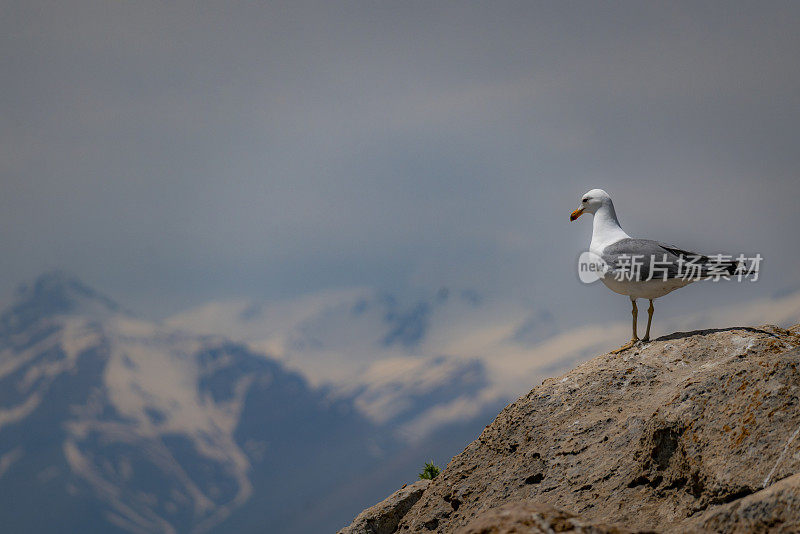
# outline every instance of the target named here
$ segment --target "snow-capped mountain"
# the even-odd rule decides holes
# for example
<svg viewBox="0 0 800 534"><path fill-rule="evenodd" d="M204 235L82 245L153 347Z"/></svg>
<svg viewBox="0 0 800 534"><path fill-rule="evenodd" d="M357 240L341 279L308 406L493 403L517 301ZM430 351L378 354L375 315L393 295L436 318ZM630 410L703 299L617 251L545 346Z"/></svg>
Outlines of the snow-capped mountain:
<svg viewBox="0 0 800 534"><path fill-rule="evenodd" d="M488 423L501 404L537 382L600 351L612 348L629 334L627 321L583 326L559 332L547 313L489 301L469 292L442 291L428 299L408 302L366 290L328 292L280 303L214 302L157 324L136 317L68 275L52 272L20 291L11 307L0 315L0 487L5 497L0 508L0 523L8 532L322 532L341 527L378 496L412 480L423 462L432 458L443 464ZM790 292L743 305L660 320L665 330L773 322L784 325L800 323L800 292Z"/></svg>
<svg viewBox="0 0 800 534"><path fill-rule="evenodd" d="M0 510L0 523L6 532L202 532L213 530L309 532L346 522L357 507L317 512L315 506L324 507L327 498L354 477L353 462L368 472L393 446L388 436L360 415L348 400L332 400L276 361L224 339L181 333L135 318L121 311L120 307L65 274L45 275L20 292L14 305L0 316L0 484L4 497Z"/></svg>
<svg viewBox="0 0 800 534"><path fill-rule="evenodd" d="M556 331L552 318L545 313L532 314L521 307L487 301L474 292L442 289L428 299L406 302L390 295L360 289L322 293L284 302L260 303L245 300L210 303L171 318L166 322L174 328L202 334L216 334L247 342L253 348L273 355L314 384L326 388L332 399L351 399L362 414L377 424L397 427L410 440L419 441L441 425L464 422L494 411L499 404L510 399L515 392L507 388L502 376L504 370L495 364L497 357L518 355L533 342Z"/></svg>

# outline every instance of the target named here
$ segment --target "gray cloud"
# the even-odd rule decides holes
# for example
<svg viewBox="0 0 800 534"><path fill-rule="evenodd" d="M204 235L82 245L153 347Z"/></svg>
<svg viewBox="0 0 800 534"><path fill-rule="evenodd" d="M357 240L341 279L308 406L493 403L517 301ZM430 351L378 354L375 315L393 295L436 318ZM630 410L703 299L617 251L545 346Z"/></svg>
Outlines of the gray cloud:
<svg viewBox="0 0 800 534"><path fill-rule="evenodd" d="M797 283L798 167L800 8L794 3L489 3L228 3L215 5L82 2L57 3L11 2L2 17L4 90L0 94L0 209L3 291L46 268L65 267L137 308L159 316L209 298L237 295L272 297L343 285L367 285L414 292L446 285L468 285L492 294L521 296L576 322L615 302L600 289L581 287L572 271L578 253L589 242L588 222L568 223L566 218L585 189L603 187L613 194L625 228L631 233L710 251L761 252L767 259L762 282L729 290L704 286L666 306L699 305L709 298L730 303Z"/></svg>

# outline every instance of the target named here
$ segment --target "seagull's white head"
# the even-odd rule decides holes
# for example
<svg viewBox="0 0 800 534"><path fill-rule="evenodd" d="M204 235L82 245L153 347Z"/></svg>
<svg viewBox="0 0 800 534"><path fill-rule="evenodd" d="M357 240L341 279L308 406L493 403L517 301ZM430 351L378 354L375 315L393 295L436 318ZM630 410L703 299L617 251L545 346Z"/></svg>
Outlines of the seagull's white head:
<svg viewBox="0 0 800 534"><path fill-rule="evenodd" d="M601 206L612 204L610 196L603 189L593 189L582 195L578 208L570 214L570 222L575 220L585 213L589 213L594 214Z"/></svg>

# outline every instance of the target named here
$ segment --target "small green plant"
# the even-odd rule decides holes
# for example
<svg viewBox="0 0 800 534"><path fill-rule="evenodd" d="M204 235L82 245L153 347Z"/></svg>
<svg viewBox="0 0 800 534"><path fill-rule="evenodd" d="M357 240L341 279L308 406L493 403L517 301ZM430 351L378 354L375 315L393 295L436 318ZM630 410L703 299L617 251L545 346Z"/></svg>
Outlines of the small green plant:
<svg viewBox="0 0 800 534"><path fill-rule="evenodd" d="M425 463L425 465L422 471L418 476L419 479L422 480L426 479L431 480L440 474L440 468L433 463L433 460Z"/></svg>

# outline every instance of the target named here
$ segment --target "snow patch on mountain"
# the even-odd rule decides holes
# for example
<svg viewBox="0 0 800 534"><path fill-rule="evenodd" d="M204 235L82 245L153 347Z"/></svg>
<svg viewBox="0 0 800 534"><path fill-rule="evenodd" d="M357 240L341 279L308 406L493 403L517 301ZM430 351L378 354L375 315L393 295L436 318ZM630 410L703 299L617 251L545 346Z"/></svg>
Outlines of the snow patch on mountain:
<svg viewBox="0 0 800 534"><path fill-rule="evenodd" d="M271 443L242 434L242 415L250 392L288 405L248 407L250 414L264 412L263 423L273 433L309 433L301 425L335 424L339 416L328 412L347 410L347 406L320 402L322 394L307 389L301 378L283 371L276 363L222 338L183 333L130 316L109 300L62 273L45 276L19 292L17 301L0 318L0 465L0 478L17 468L33 469L43 454L40 435L48 446L50 466L32 476L15 473L16 477L44 484L57 479L72 497L89 495L107 505L106 520L125 531L136 532L208 531L250 500L254 491L253 470L259 462L285 462L280 458L269 458ZM279 485L281 481L261 478L259 483ZM308 421L293 417L295 410Z"/></svg>
<svg viewBox="0 0 800 534"><path fill-rule="evenodd" d="M407 439L418 440L438 426L475 417L508 396L510 392L490 378L496 374L494 358L499 348L521 356L528 341L519 339L520 328L531 327L531 313L522 306L491 302L470 291L441 290L428 299L406 302L392 296L363 289L353 289L271 304L244 301L214 302L171 318L166 322L169 326L198 334L215 334L244 340L256 349L270 354L302 374L313 384L327 388L333 398L350 398L362 413L375 423L397 427ZM553 329L548 323L543 329Z"/></svg>

